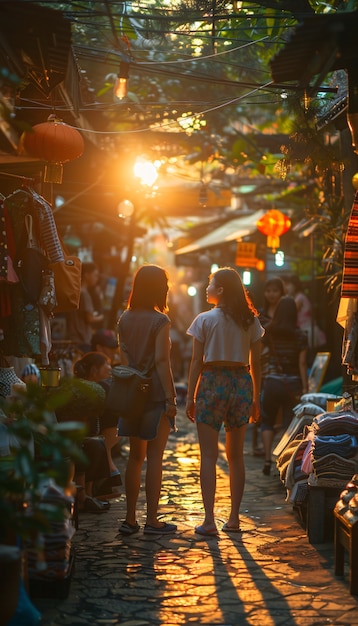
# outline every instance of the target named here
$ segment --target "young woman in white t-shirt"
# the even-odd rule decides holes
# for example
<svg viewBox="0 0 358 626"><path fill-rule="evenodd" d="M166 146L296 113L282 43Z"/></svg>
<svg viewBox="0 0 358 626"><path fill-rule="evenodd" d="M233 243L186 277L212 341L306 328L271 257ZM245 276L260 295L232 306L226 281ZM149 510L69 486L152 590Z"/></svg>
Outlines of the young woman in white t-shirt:
<svg viewBox="0 0 358 626"><path fill-rule="evenodd" d="M240 532L239 511L245 483L245 470L243 452L246 427L250 417L255 422L259 417L261 337L265 334L256 311L245 290L239 275L233 268L225 267L212 274L206 291L208 303L215 307L198 315L192 323L187 332L193 339L192 357L190 366L186 410L187 417L197 425L201 457L200 478L205 517L203 523L195 528L196 532L203 535L217 535L214 513L216 482L216 465L218 454L218 436L223 423L226 431L226 452L229 466L231 505L229 517L222 529L228 532Z"/></svg>

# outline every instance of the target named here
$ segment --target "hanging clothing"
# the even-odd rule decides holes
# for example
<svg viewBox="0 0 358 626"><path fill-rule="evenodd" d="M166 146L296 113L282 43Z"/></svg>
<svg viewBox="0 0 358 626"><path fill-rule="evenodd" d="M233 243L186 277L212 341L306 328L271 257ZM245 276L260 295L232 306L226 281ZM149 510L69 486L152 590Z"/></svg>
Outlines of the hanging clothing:
<svg viewBox="0 0 358 626"><path fill-rule="evenodd" d="M28 239L26 227L26 216L31 215L33 226L33 246L45 255L50 262L55 263L64 260L63 251L55 223L51 206L46 200L30 187L23 187L12 193L4 199L3 221L0 214L0 225L7 224L6 235L0 233L0 326L3 331L4 339L0 342L0 346L4 354L20 357L40 357L43 365L49 365L49 353L51 349L51 331L49 317L45 310L37 304L29 301L20 282L13 284L6 283L7 292L2 286L1 278L5 275L5 265L7 261L7 252L11 249L11 257L15 261L20 258ZM7 237L4 244L2 237Z"/></svg>
<svg viewBox="0 0 358 626"><path fill-rule="evenodd" d="M17 190L5 198L5 205L8 211L13 226L21 224L20 230L14 228L15 238L15 242L18 252L24 240L24 218L26 214L31 214L33 219L34 229L34 240L38 248L44 252L51 263L55 263L64 260L63 249L57 231L51 206L42 196L29 187L25 187Z"/></svg>
<svg viewBox="0 0 358 626"><path fill-rule="evenodd" d="M24 188L31 194L34 209L35 213L34 218L38 220L40 244L46 253L46 255L51 263L56 263L64 260L63 249L58 234L51 205L40 195L36 191L29 187Z"/></svg>
<svg viewBox="0 0 358 626"><path fill-rule="evenodd" d="M343 264L343 274L341 294L341 298L358 298L358 192L356 192L348 225L345 241L345 246Z"/></svg>

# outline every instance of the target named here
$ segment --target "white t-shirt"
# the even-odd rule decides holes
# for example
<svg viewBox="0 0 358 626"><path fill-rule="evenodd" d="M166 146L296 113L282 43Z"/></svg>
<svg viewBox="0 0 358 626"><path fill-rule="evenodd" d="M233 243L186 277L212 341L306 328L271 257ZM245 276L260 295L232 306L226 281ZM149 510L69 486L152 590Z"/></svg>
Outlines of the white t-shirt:
<svg viewBox="0 0 358 626"><path fill-rule="evenodd" d="M251 345L257 341L263 336L265 332L256 316L253 322L247 330L237 325L231 317L218 307L214 307L213 309L199 314L193 321L186 333L195 338L200 342L204 344L204 362L207 363L220 361L237 362L249 365L249 354Z"/></svg>

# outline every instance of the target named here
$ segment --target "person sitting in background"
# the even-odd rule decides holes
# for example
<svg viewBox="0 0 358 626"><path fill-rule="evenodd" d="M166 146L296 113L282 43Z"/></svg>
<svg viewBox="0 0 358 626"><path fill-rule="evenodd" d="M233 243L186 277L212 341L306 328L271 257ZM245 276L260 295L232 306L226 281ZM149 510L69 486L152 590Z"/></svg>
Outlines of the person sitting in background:
<svg viewBox="0 0 358 626"><path fill-rule="evenodd" d="M21 372L20 377L23 382L27 384L33 384L38 385L41 381L40 371L36 364L32 363L27 363Z"/></svg>
<svg viewBox="0 0 358 626"><path fill-rule="evenodd" d="M74 365L74 377L99 384L107 394L109 389L111 374L111 366L109 358L106 355L99 352L89 352L76 361ZM120 473L112 458L111 451L113 447L118 441L117 429L118 417L114 414L104 409L97 418L97 427L100 434L104 438L106 447L109 467L113 486L121 484Z"/></svg>
<svg viewBox="0 0 358 626"><path fill-rule="evenodd" d="M94 495L94 482L110 478L110 472L107 451L104 438L98 437L100 416L104 410L106 395L102 386L95 382L87 380L81 376L81 372L77 371L77 376L74 371L74 377L63 381L64 397L68 396L64 404L56 408L56 417L58 422L79 421L85 425L85 433L81 445L82 450L88 462L77 461L74 468L74 481L77 487L78 497L77 495L78 510L91 513L101 513L107 511L109 507L109 502L98 500Z"/></svg>
<svg viewBox="0 0 358 626"><path fill-rule="evenodd" d="M91 348L93 352L98 352L102 353L109 358L112 365L119 363L119 344L118 339L116 334L113 330L105 329L100 329L93 334L91 341Z"/></svg>

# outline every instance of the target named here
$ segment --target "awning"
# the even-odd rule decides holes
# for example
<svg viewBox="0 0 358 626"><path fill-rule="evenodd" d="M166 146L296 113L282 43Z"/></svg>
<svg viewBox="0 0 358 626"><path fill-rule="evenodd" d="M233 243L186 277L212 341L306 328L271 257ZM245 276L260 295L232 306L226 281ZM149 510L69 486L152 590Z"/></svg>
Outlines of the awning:
<svg viewBox="0 0 358 626"><path fill-rule="evenodd" d="M21 80L30 82L43 94L47 97L51 94L52 90L64 80L66 74L71 43L71 24L59 10L40 6L29 2L13 1L0 2L0 20L1 26L0 49L0 61L1 67L6 68Z"/></svg>
<svg viewBox="0 0 358 626"><path fill-rule="evenodd" d="M357 62L357 37L358 11L344 13L316 14L307 17L295 28L285 46L271 59L270 64L272 77L275 83L282 83L288 81L298 81L301 86L307 87L312 79L317 76L316 92L318 91L321 82L328 72L343 68L355 67Z"/></svg>
<svg viewBox="0 0 358 626"><path fill-rule="evenodd" d="M265 212L264 210L259 210L254 213L248 214L239 218L236 218L227 222L218 228L190 244L179 249L174 253L178 255L190 253L204 248L208 248L215 245L219 245L228 242L241 239L255 232L257 222Z"/></svg>

